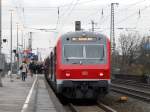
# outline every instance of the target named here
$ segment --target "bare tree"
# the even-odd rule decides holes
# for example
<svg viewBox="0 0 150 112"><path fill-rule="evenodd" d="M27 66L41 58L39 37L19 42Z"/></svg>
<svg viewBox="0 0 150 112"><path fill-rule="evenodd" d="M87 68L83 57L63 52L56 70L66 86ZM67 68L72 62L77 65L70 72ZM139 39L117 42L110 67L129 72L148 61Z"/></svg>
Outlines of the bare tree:
<svg viewBox="0 0 150 112"><path fill-rule="evenodd" d="M143 68L143 74L146 73L150 73L150 46L149 48L150 44L150 37L146 36L147 37L143 37L141 42L139 46L139 50L138 53L139 53L138 62L137 60L138 64L143 65L144 70Z"/></svg>
<svg viewBox="0 0 150 112"><path fill-rule="evenodd" d="M139 48L140 40L141 40L139 35L138 34L134 34L130 33L128 34L120 34L119 42L120 46L121 53L122 55L121 64L121 68L124 68L122 69L123 71L127 68L130 67L131 64L135 62L136 59L138 54L137 53L137 52Z"/></svg>

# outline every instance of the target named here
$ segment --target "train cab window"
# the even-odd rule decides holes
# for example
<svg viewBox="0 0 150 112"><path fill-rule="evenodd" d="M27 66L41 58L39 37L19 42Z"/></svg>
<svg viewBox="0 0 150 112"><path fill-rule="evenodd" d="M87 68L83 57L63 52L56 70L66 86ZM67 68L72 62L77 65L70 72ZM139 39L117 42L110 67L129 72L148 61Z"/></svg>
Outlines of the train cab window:
<svg viewBox="0 0 150 112"><path fill-rule="evenodd" d="M104 57L104 46L102 45L87 45L85 46L86 54L86 58L89 59L103 59Z"/></svg>
<svg viewBox="0 0 150 112"><path fill-rule="evenodd" d="M88 44L90 45L64 45L64 58L68 61L70 59L104 59L104 45L92 45Z"/></svg>
<svg viewBox="0 0 150 112"><path fill-rule="evenodd" d="M64 48L64 58L67 59L74 59L83 58L83 46L81 45L65 45Z"/></svg>

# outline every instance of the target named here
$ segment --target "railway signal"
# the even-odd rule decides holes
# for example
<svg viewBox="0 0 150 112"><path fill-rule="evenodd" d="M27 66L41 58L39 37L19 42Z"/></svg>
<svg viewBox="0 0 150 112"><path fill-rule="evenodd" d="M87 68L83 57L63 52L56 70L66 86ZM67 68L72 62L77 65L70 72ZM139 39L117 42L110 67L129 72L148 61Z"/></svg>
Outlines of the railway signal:
<svg viewBox="0 0 150 112"><path fill-rule="evenodd" d="M81 29L81 21L75 21L75 31L80 31Z"/></svg>

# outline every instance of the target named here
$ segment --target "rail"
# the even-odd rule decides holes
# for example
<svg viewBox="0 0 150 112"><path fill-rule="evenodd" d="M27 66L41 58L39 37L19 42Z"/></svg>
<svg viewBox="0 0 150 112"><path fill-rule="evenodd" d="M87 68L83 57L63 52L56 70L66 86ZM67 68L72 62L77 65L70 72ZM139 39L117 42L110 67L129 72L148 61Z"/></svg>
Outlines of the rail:
<svg viewBox="0 0 150 112"><path fill-rule="evenodd" d="M88 108L87 108L87 106L84 106L79 108L78 106L76 106L71 103L70 103L68 105L70 109L72 112L86 112L89 111L90 108L91 112L92 112L92 109L94 112L95 110L99 112L117 112L117 111L111 108L112 108L100 102L97 102L97 104L93 106L93 105L92 106L88 106ZM87 110L88 109L88 110Z"/></svg>

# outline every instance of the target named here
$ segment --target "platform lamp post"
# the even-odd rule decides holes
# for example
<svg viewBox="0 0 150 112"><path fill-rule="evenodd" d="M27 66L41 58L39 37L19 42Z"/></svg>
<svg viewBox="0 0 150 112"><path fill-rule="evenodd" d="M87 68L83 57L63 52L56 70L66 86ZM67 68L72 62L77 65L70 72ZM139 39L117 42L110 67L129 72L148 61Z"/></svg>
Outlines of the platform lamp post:
<svg viewBox="0 0 150 112"><path fill-rule="evenodd" d="M18 38L19 34L18 36L19 31L19 27L18 29L19 25L20 24L16 23L17 29L17 51L16 49L17 53L17 74L18 76L19 66L19 41L18 43L19 40Z"/></svg>
<svg viewBox="0 0 150 112"><path fill-rule="evenodd" d="M11 71L10 76L10 81L13 82L12 75L12 22L13 10L11 8L10 13L10 73Z"/></svg>

